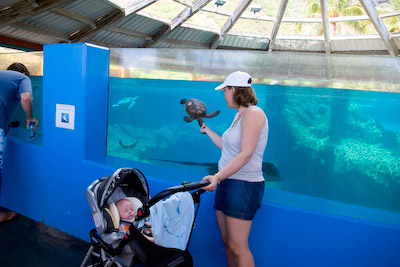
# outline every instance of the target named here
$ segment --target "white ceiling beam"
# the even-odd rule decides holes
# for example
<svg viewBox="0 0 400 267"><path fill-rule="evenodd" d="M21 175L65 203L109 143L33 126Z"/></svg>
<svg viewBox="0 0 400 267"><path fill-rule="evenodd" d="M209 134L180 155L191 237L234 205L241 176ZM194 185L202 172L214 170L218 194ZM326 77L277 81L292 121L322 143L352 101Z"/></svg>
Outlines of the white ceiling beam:
<svg viewBox="0 0 400 267"><path fill-rule="evenodd" d="M220 34L214 37L214 38L210 44L210 49L215 49L219 44L222 40L227 32L231 29L243 13L248 6L249 6L252 1L253 0L242 0L237 6L232 15L230 16L221 29Z"/></svg>
<svg viewBox="0 0 400 267"><path fill-rule="evenodd" d="M380 18L384 18L388 17L399 16L400 14L400 10L396 10L398 11L393 11L389 12L381 13L379 15Z"/></svg>
<svg viewBox="0 0 400 267"><path fill-rule="evenodd" d="M208 4L212 0L195 0L192 4L192 6L191 7L187 7L171 21L171 30L172 30L179 26L195 14L203 7Z"/></svg>
<svg viewBox="0 0 400 267"><path fill-rule="evenodd" d="M24 18L47 10L66 3L73 1L74 0L41 0L39 6L35 7L33 6L33 2L29 1L21 1L16 3L8 8L2 10L0 18L0 26L5 25L9 25Z"/></svg>
<svg viewBox="0 0 400 267"><path fill-rule="evenodd" d="M170 25L169 28L157 34L157 39L153 40L146 45L147 48L152 47L157 43L161 41L165 38L173 31L187 20L197 12L203 7L211 1L212 0L195 0L192 4L191 8L188 6L173 19L172 20Z"/></svg>
<svg viewBox="0 0 400 267"><path fill-rule="evenodd" d="M281 3L277 16L271 35L270 42L268 47L268 51L272 51L272 47L277 35L283 16L287 6L288 0L282 0Z"/></svg>
<svg viewBox="0 0 400 267"><path fill-rule="evenodd" d="M320 0L321 7L321 11L323 24L323 28L325 45L325 50L326 54L330 54L331 53L330 40L330 34L328 16L327 4L326 0Z"/></svg>
<svg viewBox="0 0 400 267"><path fill-rule="evenodd" d="M379 14L374 5L373 1L371 0L360 0L361 5L363 6L375 28L380 36L386 47L388 51L391 56L397 57L398 53L398 49L396 45L393 40L392 40L388 31L382 20L379 16Z"/></svg>
<svg viewBox="0 0 400 267"><path fill-rule="evenodd" d="M133 2L124 7L126 16L127 16L132 13L135 13L158 1L159 0L136 0L134 1Z"/></svg>

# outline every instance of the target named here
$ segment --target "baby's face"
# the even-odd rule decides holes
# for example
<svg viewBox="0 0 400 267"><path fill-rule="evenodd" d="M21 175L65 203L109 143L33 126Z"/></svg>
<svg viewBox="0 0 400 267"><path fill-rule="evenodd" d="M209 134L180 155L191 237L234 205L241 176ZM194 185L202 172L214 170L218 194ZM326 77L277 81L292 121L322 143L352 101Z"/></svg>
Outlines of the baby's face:
<svg viewBox="0 0 400 267"><path fill-rule="evenodd" d="M122 200L117 203L117 208L121 219L125 219L132 220L135 218L135 213L134 208L132 204L129 200Z"/></svg>

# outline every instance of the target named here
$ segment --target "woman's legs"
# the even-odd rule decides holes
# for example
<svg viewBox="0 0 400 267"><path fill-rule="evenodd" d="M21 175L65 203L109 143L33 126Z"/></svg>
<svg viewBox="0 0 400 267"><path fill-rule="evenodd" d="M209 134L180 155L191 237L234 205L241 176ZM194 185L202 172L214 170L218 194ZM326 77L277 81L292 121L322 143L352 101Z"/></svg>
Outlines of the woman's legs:
<svg viewBox="0 0 400 267"><path fill-rule="evenodd" d="M219 226L221 233L221 237L225 245L226 249L226 254L229 267L242 267L244 266L249 267L254 266L254 260L251 252L248 245L248 239L252 223L252 220L247 220L239 219L225 215L222 211L217 210L216 213Z"/></svg>
<svg viewBox="0 0 400 267"><path fill-rule="evenodd" d="M221 238L225 246L226 250L226 254L228 265L231 267L236 267L236 261L234 255L230 249L228 245L228 236L226 224L226 215L224 215L222 211L218 210L216 212L217 221L220 229L221 234Z"/></svg>

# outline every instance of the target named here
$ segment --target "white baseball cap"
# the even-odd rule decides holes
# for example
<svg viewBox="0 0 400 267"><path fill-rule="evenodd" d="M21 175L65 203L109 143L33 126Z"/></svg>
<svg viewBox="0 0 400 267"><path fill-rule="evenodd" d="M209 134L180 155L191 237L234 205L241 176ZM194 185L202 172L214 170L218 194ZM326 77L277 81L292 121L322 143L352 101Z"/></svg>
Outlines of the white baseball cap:
<svg viewBox="0 0 400 267"><path fill-rule="evenodd" d="M248 73L240 71L236 71L228 75L225 80L224 83L215 88L215 90L220 90L228 86L239 87L252 87L252 78Z"/></svg>

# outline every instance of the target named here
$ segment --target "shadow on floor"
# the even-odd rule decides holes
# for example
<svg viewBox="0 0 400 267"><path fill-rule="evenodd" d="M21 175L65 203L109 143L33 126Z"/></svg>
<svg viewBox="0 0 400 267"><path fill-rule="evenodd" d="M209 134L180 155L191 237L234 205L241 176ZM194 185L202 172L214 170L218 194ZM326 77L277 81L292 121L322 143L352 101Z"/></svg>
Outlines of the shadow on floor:
<svg viewBox="0 0 400 267"><path fill-rule="evenodd" d="M8 222L0 223L0 266L8 267L21 266L41 267L46 266L79 266L84 258L91 244L39 222L34 221L19 214L17 217Z"/></svg>

